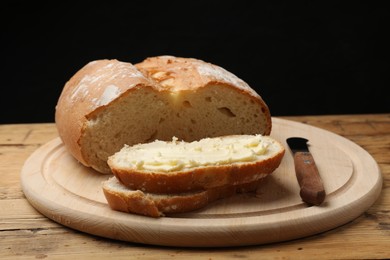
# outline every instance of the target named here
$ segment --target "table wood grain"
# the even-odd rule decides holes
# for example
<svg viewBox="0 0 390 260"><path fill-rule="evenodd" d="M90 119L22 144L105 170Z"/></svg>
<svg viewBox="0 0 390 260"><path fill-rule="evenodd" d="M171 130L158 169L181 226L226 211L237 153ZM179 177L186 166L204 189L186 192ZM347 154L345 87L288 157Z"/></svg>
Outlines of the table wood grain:
<svg viewBox="0 0 390 260"><path fill-rule="evenodd" d="M138 259L235 259L239 258L250 259L295 259L299 258L344 259L390 258L390 114L364 114L359 115L298 116L294 117L279 117L315 126L328 130L347 138L361 146L373 156L380 168L383 178L383 188L380 196L374 204L363 214L349 223L329 231L305 238L289 241L258 246L252 246L225 248L188 248L149 246L107 239L82 233L63 226L45 217L36 211L25 198L20 185L20 171L26 159L40 146L58 136L54 123L20 124L0 125L0 258L46 259L72 257L78 259L92 258L97 259L110 257L117 259L125 258Z"/></svg>

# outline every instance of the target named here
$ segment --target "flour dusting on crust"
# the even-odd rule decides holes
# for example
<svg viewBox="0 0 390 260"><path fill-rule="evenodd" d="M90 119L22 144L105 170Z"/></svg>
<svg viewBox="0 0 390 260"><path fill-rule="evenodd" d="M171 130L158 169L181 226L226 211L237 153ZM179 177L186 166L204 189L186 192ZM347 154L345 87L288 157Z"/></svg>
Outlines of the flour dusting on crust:
<svg viewBox="0 0 390 260"><path fill-rule="evenodd" d="M250 91L252 95L258 96L258 94L252 89L250 87L247 83L232 73L228 71L223 68L209 63L203 62L198 62L196 67L199 74L199 75L211 78L215 78L218 81L224 82L235 86L241 89L246 91Z"/></svg>
<svg viewBox="0 0 390 260"><path fill-rule="evenodd" d="M237 85L238 85L243 88L245 88L249 87L245 82L226 70L220 67L205 63L198 63L197 69L199 74L202 76L210 77L214 77L218 80L226 82L230 84Z"/></svg>
<svg viewBox="0 0 390 260"><path fill-rule="evenodd" d="M121 93L120 89L116 86L114 85L110 85L106 87L102 95L98 101L98 105L106 105L119 96Z"/></svg>
<svg viewBox="0 0 390 260"><path fill-rule="evenodd" d="M118 62L111 62L106 65L88 74L84 75L72 91L71 95L69 97L72 104L89 98L90 92L101 93L100 97L91 97L91 110L103 105L106 105L118 97L127 89L132 87L136 84L137 80L134 80L134 84L127 85L127 88L122 88L112 84L111 81L124 80L129 77L146 79L143 74L128 63ZM86 66L92 66L97 62L91 62Z"/></svg>

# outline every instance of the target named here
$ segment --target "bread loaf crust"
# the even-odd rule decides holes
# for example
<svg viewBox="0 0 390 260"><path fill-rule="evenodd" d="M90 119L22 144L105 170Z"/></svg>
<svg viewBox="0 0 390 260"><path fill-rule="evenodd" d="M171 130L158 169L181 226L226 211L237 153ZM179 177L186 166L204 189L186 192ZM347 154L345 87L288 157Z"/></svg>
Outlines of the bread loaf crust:
<svg viewBox="0 0 390 260"><path fill-rule="evenodd" d="M130 97L139 90L149 89L148 91L157 95L164 93L190 93L195 94L213 85L218 92L218 87L230 89L232 93L240 93L258 108L261 114L256 120L256 125L250 132L244 131L224 129L225 134L252 134L256 133L266 135L270 134L272 125L270 113L268 107L258 94L243 81L231 73L217 66L197 59L168 56L158 56L160 57L149 58L135 66L130 63L113 60L98 60L90 62L82 68L66 83L56 106L55 120L59 135L68 151L81 163L102 173L111 173L107 163L108 156L119 150L125 144L131 145L152 140L160 137L164 140L168 140L180 132L182 140L207 137L213 134L205 132L191 137L190 130L167 127L163 136L154 135L151 131L148 138L132 136L132 141L113 140L115 135L105 137L107 142L117 142L116 148L108 151L95 144L94 148L87 148L90 142L89 137L95 133L90 126L95 123L94 120L103 114L107 114L121 101ZM232 113L223 106L220 113ZM110 125L105 126L109 131ZM144 120L148 120L147 114ZM170 126L167 122L164 126ZM206 125L201 129L207 129Z"/></svg>
<svg viewBox="0 0 390 260"><path fill-rule="evenodd" d="M211 83L221 83L230 85L243 91L257 99L262 99L257 92L256 92L244 81L228 71L220 67L207 62L192 58L185 58L170 56L164 56L150 57L135 65L146 77L153 80L163 87L173 91L190 90L194 91Z"/></svg>

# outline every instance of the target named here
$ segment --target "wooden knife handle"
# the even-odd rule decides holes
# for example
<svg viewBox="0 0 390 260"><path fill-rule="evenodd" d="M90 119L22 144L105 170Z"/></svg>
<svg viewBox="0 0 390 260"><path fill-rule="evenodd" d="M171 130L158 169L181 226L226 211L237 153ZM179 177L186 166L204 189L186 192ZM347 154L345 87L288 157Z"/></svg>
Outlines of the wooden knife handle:
<svg viewBox="0 0 390 260"><path fill-rule="evenodd" d="M318 170L313 157L310 152L296 152L294 155L294 161L297 178L299 184L301 189L300 191L300 195L303 201L309 204L314 205L320 205L324 200L326 195L322 181Z"/></svg>

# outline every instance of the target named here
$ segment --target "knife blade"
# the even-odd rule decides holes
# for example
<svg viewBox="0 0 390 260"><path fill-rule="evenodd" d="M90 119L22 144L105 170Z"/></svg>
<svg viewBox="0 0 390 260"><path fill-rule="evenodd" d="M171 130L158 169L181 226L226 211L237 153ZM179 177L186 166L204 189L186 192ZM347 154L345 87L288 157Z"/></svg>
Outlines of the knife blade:
<svg viewBox="0 0 390 260"><path fill-rule="evenodd" d="M322 180L315 162L313 157L311 153L308 148L307 144L308 140L304 138L300 137L291 137L286 139L286 141L291 150L293 154L295 170L297 179L300 187L300 196L303 201L311 205L320 205L324 200L326 195Z"/></svg>

